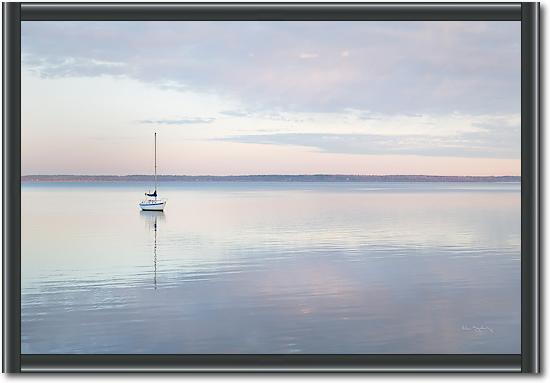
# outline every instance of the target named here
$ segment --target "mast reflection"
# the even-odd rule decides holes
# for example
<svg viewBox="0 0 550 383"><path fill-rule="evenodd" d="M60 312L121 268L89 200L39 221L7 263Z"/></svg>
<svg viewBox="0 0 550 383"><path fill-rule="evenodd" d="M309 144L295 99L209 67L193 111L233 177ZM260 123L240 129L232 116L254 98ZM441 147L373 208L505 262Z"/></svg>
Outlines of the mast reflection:
<svg viewBox="0 0 550 383"><path fill-rule="evenodd" d="M140 214L145 220L150 230L154 231L153 256L153 275L154 289L157 290L157 241L158 223L164 220L164 211L141 211Z"/></svg>

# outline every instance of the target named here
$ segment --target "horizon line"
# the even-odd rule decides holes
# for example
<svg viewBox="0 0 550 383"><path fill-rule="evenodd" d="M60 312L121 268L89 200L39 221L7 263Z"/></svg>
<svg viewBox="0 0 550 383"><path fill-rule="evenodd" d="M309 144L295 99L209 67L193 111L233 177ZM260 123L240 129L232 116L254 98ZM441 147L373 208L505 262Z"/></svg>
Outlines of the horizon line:
<svg viewBox="0 0 550 383"><path fill-rule="evenodd" d="M156 177L217 177L221 178L226 177L326 177L328 176L333 177L337 176L338 177L455 177L484 178L521 177L521 175L450 175L418 174L356 174L334 173L312 173L294 174L275 173L271 174L234 174L222 175L202 174L198 175L182 174L160 174ZM21 178L26 177L154 177L154 175L148 174L126 174L122 175L110 174L67 174L60 173L56 174L31 174L21 175Z"/></svg>

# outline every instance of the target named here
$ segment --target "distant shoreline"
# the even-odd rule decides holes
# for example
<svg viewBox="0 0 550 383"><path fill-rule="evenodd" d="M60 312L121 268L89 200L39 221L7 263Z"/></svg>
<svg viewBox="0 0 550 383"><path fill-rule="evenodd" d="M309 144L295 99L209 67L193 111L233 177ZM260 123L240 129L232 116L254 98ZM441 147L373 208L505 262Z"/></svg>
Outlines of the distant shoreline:
<svg viewBox="0 0 550 383"><path fill-rule="evenodd" d="M423 175L340 175L319 174L315 175L256 175L220 176L158 175L158 182L274 182L521 182L521 176L445 176ZM21 183L46 182L150 182L154 178L150 175L127 175L121 176L99 175L26 175L21 177Z"/></svg>

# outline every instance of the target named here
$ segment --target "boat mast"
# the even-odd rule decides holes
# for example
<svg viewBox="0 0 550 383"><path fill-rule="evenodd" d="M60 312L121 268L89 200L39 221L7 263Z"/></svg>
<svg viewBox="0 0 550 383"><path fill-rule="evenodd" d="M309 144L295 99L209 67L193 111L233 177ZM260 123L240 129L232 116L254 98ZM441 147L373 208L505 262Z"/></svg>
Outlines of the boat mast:
<svg viewBox="0 0 550 383"><path fill-rule="evenodd" d="M157 187L157 165L156 144L157 133L155 131L154 136L154 173L155 193L156 195ZM156 196L155 197L156 199Z"/></svg>

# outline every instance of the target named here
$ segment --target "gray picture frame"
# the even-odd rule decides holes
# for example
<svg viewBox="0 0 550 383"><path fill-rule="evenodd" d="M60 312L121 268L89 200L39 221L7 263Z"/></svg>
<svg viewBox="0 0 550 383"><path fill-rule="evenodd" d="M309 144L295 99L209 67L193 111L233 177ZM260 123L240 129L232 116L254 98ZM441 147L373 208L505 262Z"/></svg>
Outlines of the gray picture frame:
<svg viewBox="0 0 550 383"><path fill-rule="evenodd" d="M346 371L350 372L411 371L419 372L466 371L539 373L539 282L540 278L539 261L540 242L539 229L540 174L539 101L540 60L539 51L539 3L242 3L10 3L3 3L3 257L3 371L9 373L22 372L105 371L109 372L162 371L210 372L277 371L297 372ZM517 355L426 355L374 354L354 355L188 355L21 355L21 96L21 23L29 20L389 20L521 20L521 326L521 353Z"/></svg>

